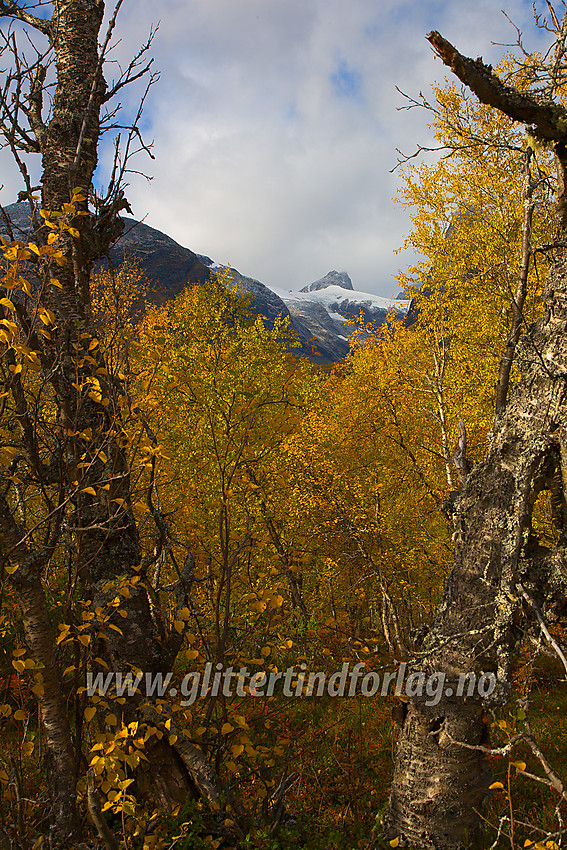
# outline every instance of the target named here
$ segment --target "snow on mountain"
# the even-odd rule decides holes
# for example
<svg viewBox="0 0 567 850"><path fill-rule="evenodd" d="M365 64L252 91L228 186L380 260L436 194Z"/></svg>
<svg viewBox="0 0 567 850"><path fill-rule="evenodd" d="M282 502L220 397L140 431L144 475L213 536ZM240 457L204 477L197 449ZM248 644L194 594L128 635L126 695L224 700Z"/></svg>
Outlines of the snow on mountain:
<svg viewBox="0 0 567 850"><path fill-rule="evenodd" d="M344 358L350 349L348 337L355 327L348 324L362 317L364 322L379 326L387 320L387 316L392 312L398 317L406 315L409 305L409 300L386 298L354 289L347 273L329 272L324 278L298 291L285 291L273 289L286 305L295 327L301 328L302 339L309 334L326 359L335 361ZM340 276L347 286L334 283Z"/></svg>
<svg viewBox="0 0 567 850"><path fill-rule="evenodd" d="M343 289L354 290L350 276L345 272L339 272L335 270L332 270L323 277L302 288L300 292L311 292L327 288L332 285L337 285Z"/></svg>
<svg viewBox="0 0 567 850"><path fill-rule="evenodd" d="M319 363L335 362L344 358L350 350L348 337L352 330L348 323L362 315L365 322L371 322L378 326L385 322L389 311L394 311L398 316L406 314L410 301L390 299L355 290L348 273L333 271L299 291L285 292L242 274L232 267L231 274L234 283L251 295L255 312L265 317L271 323L280 315L290 318L291 328L296 331L305 354ZM206 256L198 254L179 244L165 234L135 219L125 218L123 232L109 253L114 266L118 267L125 260L135 260L149 281L148 300L161 304L173 298L188 285L202 285L212 274L227 267ZM26 239L30 224L28 204L22 202L8 206L5 211L13 229L15 238ZM0 220L0 234L10 236L5 223Z"/></svg>
<svg viewBox="0 0 567 850"><path fill-rule="evenodd" d="M292 300L311 301L316 301L325 305L327 309L332 310L335 305L344 304L356 304L370 310L383 310L387 312L393 309L397 312L406 313L409 302L392 298L386 298L369 293L355 290L348 290L338 285L330 285L323 289L310 291L304 295L303 291L295 293L280 294L284 301Z"/></svg>

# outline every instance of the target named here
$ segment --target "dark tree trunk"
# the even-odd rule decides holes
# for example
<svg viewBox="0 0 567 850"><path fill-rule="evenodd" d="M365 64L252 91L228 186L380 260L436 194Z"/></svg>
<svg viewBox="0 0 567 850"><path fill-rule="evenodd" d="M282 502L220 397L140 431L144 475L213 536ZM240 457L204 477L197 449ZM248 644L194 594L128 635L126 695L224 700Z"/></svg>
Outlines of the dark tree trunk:
<svg viewBox="0 0 567 850"><path fill-rule="evenodd" d="M423 649L430 652L423 667L427 672L442 671L448 678L444 688L455 688L458 676L469 672L494 671L499 682L491 700L506 701L509 690L509 675L522 617L522 598L517 585L528 587L541 604L554 599L567 580L562 568L564 541L553 550L545 550L530 537L532 509L537 493L552 488L558 471L567 469L566 398L567 360L567 262L559 260L549 281L546 294L547 312L522 338L516 354L521 376L495 434L486 459L468 477L457 509L455 556L445 595ZM472 839L479 826L479 816L489 783L480 752L454 744L482 745L484 732L483 713L486 704L476 696L459 698L443 694L437 705L426 707L427 696L412 701L400 736L389 808L385 822L389 837L403 836L413 848L451 848L460 846L466 835Z"/></svg>
<svg viewBox="0 0 567 850"><path fill-rule="evenodd" d="M515 362L521 375L497 420L487 458L469 474L460 496L455 517L455 556L445 595L425 644L421 667L427 674L439 671L447 676L439 702L433 706L431 696L412 697L398 743L390 800L383 824L388 839L400 838L400 846L431 850L451 850L479 839L482 811L490 782L480 747L485 741L484 712L488 704L504 704L509 697L511 668L523 618L522 588L527 588L544 609L565 590L567 575L564 567L565 541L563 535L554 549L544 549L531 534L531 518L534 501L541 490L555 491L567 472L567 260L559 257L549 278L545 291L546 314L523 334L516 348ZM557 141L562 131L556 124L564 119L562 107L545 107L499 82L481 62L464 58L436 32L428 37L448 65L486 102L494 105L518 120L528 121ZM478 694L455 696L458 676L471 672L493 671L497 678L496 689L485 702ZM562 489L560 514L565 517L565 502Z"/></svg>
<svg viewBox="0 0 567 850"><path fill-rule="evenodd" d="M64 846L80 836L80 825L76 805L76 789L75 761L61 680L56 658L54 637L41 578L41 571L45 557L40 553L33 554L22 541L22 532L15 523L6 500L0 496L0 553L13 570L10 580L18 595L21 607L26 641L31 657L42 665L42 679L43 693L40 699L42 718L52 759L55 782L53 790L54 816L56 827L55 839L61 841Z"/></svg>
<svg viewBox="0 0 567 850"><path fill-rule="evenodd" d="M18 19L47 36L55 55L56 85L48 120L43 119L45 70L40 66L32 78L27 106L22 106L30 126L25 137L27 146L41 154L43 167L42 190L43 208L56 212L75 202L57 222L62 221L74 231L63 231L58 243L64 259L56 274L62 288L49 287L48 280L54 273L43 260L38 264L41 304L54 312L55 321L45 339L33 334L29 338L39 357L44 377L53 387L58 415L58 430L52 439L60 492L68 496L58 501L65 507L65 518L74 553L73 573L84 598L92 599L92 607L112 612L106 627L91 633L98 654L111 670L129 673L133 666L147 672L169 672L181 642L176 632L172 639L152 616L143 578L121 600L122 617L110 604L117 591L111 585L121 577L134 578L141 563L140 541L130 502L131 488L128 462L120 437L122 426L120 399L123 393L117 378L107 375L104 354L95 343L96 331L91 313L89 282L93 260L103 254L119 230L119 202L95 216L88 212L87 200L97 162L101 108L107 93L99 47L99 31L104 13L104 0L54 0L51 20L39 20L14 3L0 0L0 15ZM16 543L27 531L17 527L6 500L0 524L0 552L16 568L11 582L19 594L29 651L46 665L45 691L40 701L48 746L53 754L56 839L66 847L78 830L75 790L75 763L60 676L41 581L42 565L53 553L53 549L29 571L30 554ZM164 803L177 802L197 787L210 799L218 799L214 777L201 752L179 733L175 750L164 738L147 749L155 795ZM25 430L26 416L20 416L23 444L28 457L33 459L41 491L50 472L39 460L32 429ZM15 406L26 403L18 375L11 383ZM140 701L133 698L124 708L125 719L132 720ZM36 243L46 244L44 229L36 233ZM30 318L20 312L20 319L29 326ZM95 385L101 392L89 392Z"/></svg>

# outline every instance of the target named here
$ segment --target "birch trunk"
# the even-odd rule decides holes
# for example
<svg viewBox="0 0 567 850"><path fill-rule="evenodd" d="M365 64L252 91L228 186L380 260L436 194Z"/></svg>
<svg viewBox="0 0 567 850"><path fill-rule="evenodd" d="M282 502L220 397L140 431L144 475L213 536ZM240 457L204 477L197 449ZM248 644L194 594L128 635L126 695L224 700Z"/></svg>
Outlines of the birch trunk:
<svg viewBox="0 0 567 850"><path fill-rule="evenodd" d="M399 738L389 804L383 823L387 839L401 838L399 846L431 850L451 850L480 840L482 809L487 798L490 775L478 747L485 742L486 731L482 716L488 704L506 703L510 689L510 672L524 614L521 588L526 587L544 610L566 589L565 537L552 549L544 549L531 534L532 508L539 492L557 490L553 478L563 480L561 517L565 518L565 476L567 468L567 260L559 255L545 289L546 314L526 331L514 347L519 380L496 418L492 441L486 459L469 474L457 504L454 561L443 600L425 644L421 667L426 673L443 672L447 678L437 705L426 695L412 698ZM565 171L565 109L556 105L545 105L502 84L482 62L465 58L436 32L428 37L447 65L485 101L518 120L534 124L541 135L555 141L560 170ZM497 678L496 690L486 702L476 693L470 696L455 696L457 677L470 672L493 671ZM565 205L563 195L559 200L560 229L564 232Z"/></svg>

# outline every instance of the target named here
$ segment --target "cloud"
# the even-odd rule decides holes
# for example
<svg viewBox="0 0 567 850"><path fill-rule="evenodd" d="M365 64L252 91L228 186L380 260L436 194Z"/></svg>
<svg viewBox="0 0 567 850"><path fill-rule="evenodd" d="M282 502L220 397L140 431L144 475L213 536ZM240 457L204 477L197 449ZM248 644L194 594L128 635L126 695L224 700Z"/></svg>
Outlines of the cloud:
<svg viewBox="0 0 567 850"><path fill-rule="evenodd" d="M333 268L349 271L355 287L386 296L398 289L393 277L403 259L393 253L402 243L409 226L409 212L392 202L399 180L390 170L396 165L396 148L412 153L417 142L428 143L427 115L418 110L396 111L405 104L395 85L415 96L446 75L424 37L432 27L439 30L465 53L495 62L504 51L490 42L514 40L516 33L490 0L379 0L214 0L137 0L121 9L116 32L121 39L113 51L113 60L124 65L161 14L153 55L162 78L150 93L143 117L146 137L155 140L153 163L141 158L133 165L154 175L151 183L132 173L127 194L137 217L164 231L184 245L282 289L301 287ZM506 11L521 29L532 30L531 4L522 0L504 0ZM132 114L141 88L121 93L127 114ZM101 174L109 168L110 148L101 147ZM105 72L110 77L118 67L110 65Z"/></svg>

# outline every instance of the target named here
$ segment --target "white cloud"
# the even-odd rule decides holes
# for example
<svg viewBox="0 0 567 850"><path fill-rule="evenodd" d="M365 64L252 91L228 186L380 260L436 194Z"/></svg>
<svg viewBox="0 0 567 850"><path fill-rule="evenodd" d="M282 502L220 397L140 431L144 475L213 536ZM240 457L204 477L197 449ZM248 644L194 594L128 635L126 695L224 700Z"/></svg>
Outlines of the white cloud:
<svg viewBox="0 0 567 850"><path fill-rule="evenodd" d="M349 0L166 0L136 0L123 6L116 31L122 40L113 55L124 63L145 37L152 22L162 18L152 53L162 78L151 93L145 113L146 136L154 138L156 161L137 164L155 177L150 184L133 175L127 192L136 216L169 234L182 244L282 289L301 286L335 268L350 272L355 288L388 296L397 288L392 276L403 260L392 253L402 242L410 220L406 211L392 203L398 179L389 172L396 162L396 147L411 152L418 141L427 142L427 116L418 110L396 112L403 103L395 85L414 95L445 75L424 37L429 29L438 29L464 52L494 62L503 51L489 42L514 40L514 31L501 14L497 0ZM522 0L503 0L507 13L521 28L532 29L531 4ZM135 106L135 92L124 92L123 102L130 112Z"/></svg>

